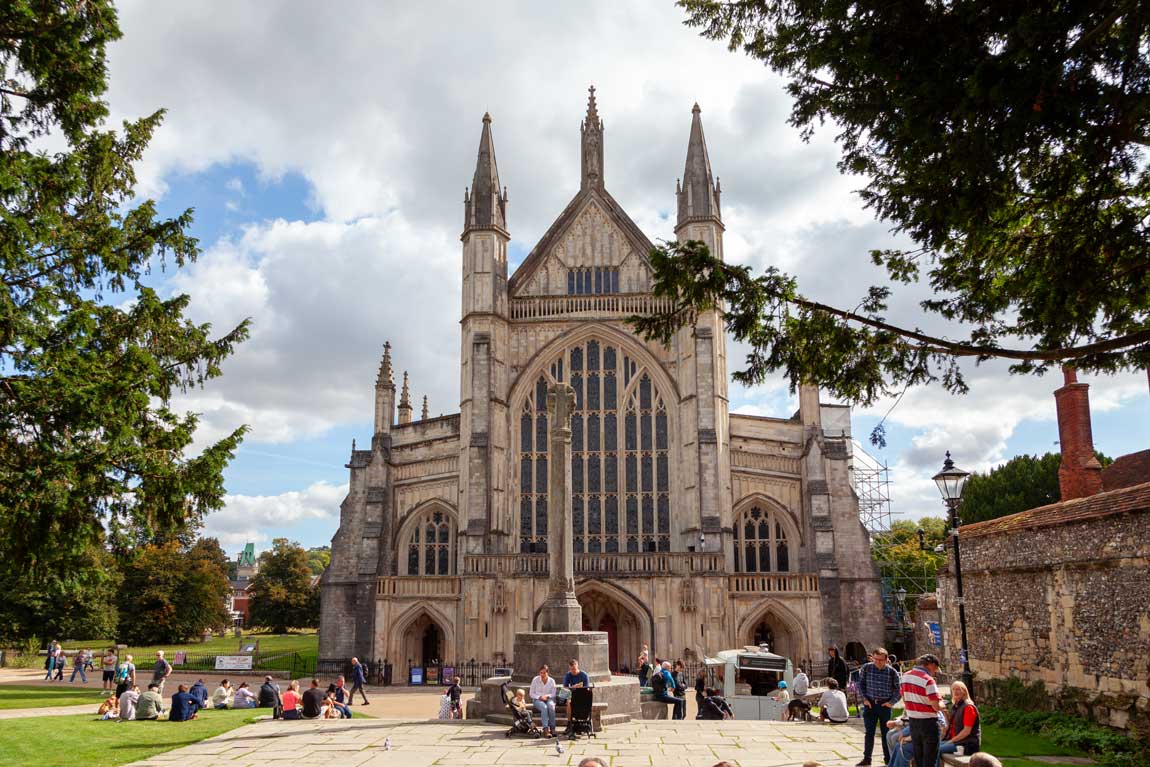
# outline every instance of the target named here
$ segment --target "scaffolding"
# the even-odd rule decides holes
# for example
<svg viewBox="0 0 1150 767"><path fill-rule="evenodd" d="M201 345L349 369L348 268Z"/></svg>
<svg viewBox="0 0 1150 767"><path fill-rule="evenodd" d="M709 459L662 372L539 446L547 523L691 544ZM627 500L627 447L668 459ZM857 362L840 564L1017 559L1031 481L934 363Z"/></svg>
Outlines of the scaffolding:
<svg viewBox="0 0 1150 767"><path fill-rule="evenodd" d="M869 534L873 560L878 564L881 580L884 619L889 629L897 629L906 626L919 596L935 590L935 569L920 563L911 563L894 560L885 553L897 544L891 533L892 512L890 470L886 463L872 456L857 442L852 442L851 471L852 484L858 499L860 521ZM900 590L905 590L905 603L899 599Z"/></svg>

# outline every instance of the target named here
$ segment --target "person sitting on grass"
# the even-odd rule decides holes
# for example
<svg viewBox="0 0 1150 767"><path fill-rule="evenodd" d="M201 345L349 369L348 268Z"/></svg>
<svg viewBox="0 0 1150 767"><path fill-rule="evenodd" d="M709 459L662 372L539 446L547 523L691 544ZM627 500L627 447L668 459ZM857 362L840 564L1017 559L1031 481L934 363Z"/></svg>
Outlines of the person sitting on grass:
<svg viewBox="0 0 1150 767"><path fill-rule="evenodd" d="M188 692L195 698L201 709L206 708L208 704L209 696L207 689L202 678L196 681L190 688Z"/></svg>
<svg viewBox="0 0 1150 767"><path fill-rule="evenodd" d="M820 720L834 724L845 724L850 718L848 703L845 695L839 687L838 680L829 677L823 681L827 689L819 699L820 713Z"/></svg>
<svg viewBox="0 0 1150 767"><path fill-rule="evenodd" d="M323 691L319 689L319 680L312 678L309 689L304 692L301 698L302 706L302 719L318 719L324 717L326 712L326 696Z"/></svg>
<svg viewBox="0 0 1150 767"><path fill-rule="evenodd" d="M247 682L242 682L234 694L233 707L239 709L256 708L257 696L249 686Z"/></svg>
<svg viewBox="0 0 1150 767"><path fill-rule="evenodd" d="M114 695L109 695L102 703L98 710L98 714L102 720L114 719L118 717L118 701Z"/></svg>
<svg viewBox="0 0 1150 767"><path fill-rule="evenodd" d="M220 685L214 692L211 700L213 708L218 709L227 709L232 706L232 701L233 691L227 678L220 681Z"/></svg>
<svg viewBox="0 0 1150 767"><path fill-rule="evenodd" d="M120 721L130 721L135 719L136 715L136 709L140 693L138 687L133 684L120 695L118 699Z"/></svg>
<svg viewBox="0 0 1150 767"><path fill-rule="evenodd" d="M169 721L174 722L190 721L196 718L199 710L203 707L197 697L191 694L186 684L179 684L177 693L172 696L172 703L169 717Z"/></svg>
<svg viewBox="0 0 1150 767"><path fill-rule="evenodd" d="M289 685L289 689L282 694L283 709L282 718L286 720L296 720L300 719L300 713L299 709L300 705L301 697L299 692L300 684L298 680L292 680Z"/></svg>
<svg viewBox="0 0 1150 767"><path fill-rule="evenodd" d="M136 720L156 720L164 711L163 701L161 696L158 691L159 685L153 682L148 685L146 692L140 694L136 706Z"/></svg>
<svg viewBox="0 0 1150 767"><path fill-rule="evenodd" d="M350 708L345 704L340 701L340 696L337 685L331 683L327 690L327 705L334 710L329 718L351 718Z"/></svg>

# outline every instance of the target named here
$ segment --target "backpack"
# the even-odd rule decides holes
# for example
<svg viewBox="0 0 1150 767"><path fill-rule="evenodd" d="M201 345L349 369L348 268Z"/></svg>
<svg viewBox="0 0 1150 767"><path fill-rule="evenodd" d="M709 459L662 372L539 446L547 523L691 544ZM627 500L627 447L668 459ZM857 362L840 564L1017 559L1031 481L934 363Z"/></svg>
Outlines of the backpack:
<svg viewBox="0 0 1150 767"><path fill-rule="evenodd" d="M119 682L124 682L128 681L130 674L129 665L125 662L120 665L117 672L116 680Z"/></svg>
<svg viewBox="0 0 1150 767"><path fill-rule="evenodd" d="M650 680L650 685L655 695L663 695L666 691L666 680L661 670L653 673Z"/></svg>

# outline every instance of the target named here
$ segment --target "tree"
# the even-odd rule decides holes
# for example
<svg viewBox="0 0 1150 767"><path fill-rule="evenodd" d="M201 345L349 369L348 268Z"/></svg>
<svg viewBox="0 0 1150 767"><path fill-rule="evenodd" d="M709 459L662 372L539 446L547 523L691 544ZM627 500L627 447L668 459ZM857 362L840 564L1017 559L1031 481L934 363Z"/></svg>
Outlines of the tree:
<svg viewBox="0 0 1150 767"><path fill-rule="evenodd" d="M892 591L904 589L912 596L934 591L937 586L937 572L946 560L945 554L936 552L935 548L945 540L947 532L946 520L934 517L923 517L917 524L909 520L898 520L892 523L890 531L874 535L872 539L872 558L879 565L880 571ZM923 539L921 543L918 534L919 529L923 530Z"/></svg>
<svg viewBox="0 0 1150 767"><path fill-rule="evenodd" d="M223 629L231 622L224 603L231 589L227 576L226 556L215 538L197 540L190 548L175 541L142 547L124 569L123 583L118 593L119 622L118 639L129 644L157 644L178 643L200 635L206 629Z"/></svg>
<svg viewBox="0 0 1150 767"><path fill-rule="evenodd" d="M286 633L289 628L317 627L319 622L319 610L318 589L311 584L312 579L308 554L299 544L283 538L273 539L272 549L261 553L259 572L253 580L250 590L252 595L249 608L250 622L254 625L268 628L275 633Z"/></svg>
<svg viewBox="0 0 1150 767"><path fill-rule="evenodd" d="M317 576L322 575L330 563L331 555L331 551L330 546L308 548L307 553L309 569L312 575Z"/></svg>
<svg viewBox="0 0 1150 767"><path fill-rule="evenodd" d="M160 123L162 111L124 125L119 133L100 128L108 110L100 99L107 85L106 45L121 36L110 0L12 0L0 9L0 276L5 290L0 291L0 582L81 576L67 569L84 566L83 551L106 542L124 550L155 534L165 538L193 529L204 513L223 506L223 471L246 430L241 427L193 457L187 454L198 422L195 414L179 414L170 407L171 396L220 375L220 364L248 334L247 321L218 336L184 318L190 300L185 294L165 299L147 284L153 267L180 268L198 256L198 242L188 234L191 210L173 218L158 217L153 201L136 199L134 167ZM50 132L67 146L51 155L36 142Z"/></svg>
<svg viewBox="0 0 1150 767"><path fill-rule="evenodd" d="M784 369L792 385L816 383L843 400L868 404L907 386L939 381L951 392L967 391L960 360L1008 359L1012 373L1041 373L1060 363L1102 373L1150 366L1150 277L1146 220L1150 175L1144 151L1150 140L1150 13L1145 5L1121 0L1072 0L1055 4L990 2L864 4L771 0L681 0L689 24L765 63L785 77L794 102L789 121L807 138L827 120L833 120L842 152L839 169L867 179L860 195L868 208L915 244L914 249L874 251L869 256L887 271L887 284L870 287L854 307L835 307L801 292L795 279L773 268L756 277L745 267L723 264L699 242L661 245L652 254L656 295L672 298L670 311L635 321L642 332L665 341L702 311L723 306L728 331L752 348L741 381L759 383L767 373ZM939 329L931 332L886 321L884 315L895 285L918 283L935 294L920 305Z"/></svg>
<svg viewBox="0 0 1150 767"><path fill-rule="evenodd" d="M1059 501L1061 497L1058 474L1061 457L1058 453L1048 453L1040 457L1027 455L1017 456L985 473L973 473L967 481L959 511L963 525L998 518ZM1104 468L1114 460L1096 451L1096 457Z"/></svg>
<svg viewBox="0 0 1150 767"><path fill-rule="evenodd" d="M119 569L114 557L100 546L90 545L75 553L58 569L41 568L7 578L11 571L6 569L0 582L0 640L11 642L35 636L45 639L91 639L113 637L117 626L116 592L120 581Z"/></svg>

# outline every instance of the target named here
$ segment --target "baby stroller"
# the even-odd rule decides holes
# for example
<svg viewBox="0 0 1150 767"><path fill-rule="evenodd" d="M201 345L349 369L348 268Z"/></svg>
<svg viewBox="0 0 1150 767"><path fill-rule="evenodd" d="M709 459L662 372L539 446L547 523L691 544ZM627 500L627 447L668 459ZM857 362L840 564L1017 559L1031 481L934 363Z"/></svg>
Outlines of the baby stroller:
<svg viewBox="0 0 1150 767"><path fill-rule="evenodd" d="M515 733L525 734L537 738L542 736L542 730L534 724L531 709L522 712L513 704L514 696L509 690L509 681L501 684L501 694L504 701L514 718L512 725L504 735L509 738Z"/></svg>
<svg viewBox="0 0 1150 767"><path fill-rule="evenodd" d="M567 731L571 739L576 739L582 735L597 737L593 730L592 712L593 708L593 690L589 688L576 688L571 690L571 717L567 727Z"/></svg>

